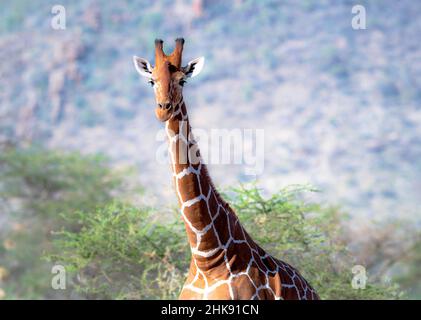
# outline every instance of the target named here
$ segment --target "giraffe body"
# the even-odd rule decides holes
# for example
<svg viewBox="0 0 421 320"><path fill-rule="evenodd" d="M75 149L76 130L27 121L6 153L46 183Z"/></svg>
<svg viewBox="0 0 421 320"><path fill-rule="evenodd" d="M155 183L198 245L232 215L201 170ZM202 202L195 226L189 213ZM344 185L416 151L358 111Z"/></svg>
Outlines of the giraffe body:
<svg viewBox="0 0 421 320"><path fill-rule="evenodd" d="M242 226L237 216L216 190L210 178L206 166L202 161L197 143L192 135L186 107L182 95L182 83L187 75L194 74L194 70L201 62L197 59L188 64L185 68L181 68L181 54L184 40L178 39L173 53L167 57L162 51L162 41L156 41L156 67L152 70L147 60L135 57L135 66L141 74L150 77L154 83L160 82L154 86L158 106L156 112L158 119L165 122L169 146L169 152L175 187L180 207L180 212L185 224L186 231L192 254L189 272L179 298L186 299L318 299L318 295L298 271L288 264L273 257L255 243Z"/></svg>
<svg viewBox="0 0 421 320"><path fill-rule="evenodd" d="M272 257L253 241L241 224L237 216L227 203L221 198L210 179L206 166L202 163L196 142L192 136L185 104L182 100L176 107L175 113L166 126L169 143L169 151L171 158L174 182L192 253L192 259L188 276L180 296L182 299L316 299L317 295L304 278L292 267L286 263ZM186 163L180 163L180 152L187 152ZM197 162L192 162L194 157Z"/></svg>

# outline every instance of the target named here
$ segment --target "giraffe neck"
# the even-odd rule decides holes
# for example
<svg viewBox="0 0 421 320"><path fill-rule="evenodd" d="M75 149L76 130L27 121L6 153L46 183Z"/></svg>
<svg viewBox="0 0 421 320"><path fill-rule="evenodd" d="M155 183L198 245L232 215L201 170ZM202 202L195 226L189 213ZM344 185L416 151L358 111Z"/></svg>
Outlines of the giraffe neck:
<svg viewBox="0 0 421 320"><path fill-rule="evenodd" d="M169 151L177 196L179 201L181 214L184 220L187 234L192 253L192 258L188 277L180 295L181 299L245 299L314 299L318 297L314 290L296 270L287 264L272 257L253 241L239 222L238 218L228 205L222 199L214 188L205 166L201 159L197 144L192 135L185 104L182 100L176 106L173 116L166 122L166 127L169 144Z"/></svg>
<svg viewBox="0 0 421 320"><path fill-rule="evenodd" d="M169 144L169 152L175 187L180 207L180 211L185 224L187 234L192 253L193 261L198 269L210 269L223 261L223 248L231 228L225 219L221 222L218 216L227 205L218 194L210 178L206 167L201 158L197 143L192 134L185 104L182 99L175 108L174 114L166 124L166 128Z"/></svg>

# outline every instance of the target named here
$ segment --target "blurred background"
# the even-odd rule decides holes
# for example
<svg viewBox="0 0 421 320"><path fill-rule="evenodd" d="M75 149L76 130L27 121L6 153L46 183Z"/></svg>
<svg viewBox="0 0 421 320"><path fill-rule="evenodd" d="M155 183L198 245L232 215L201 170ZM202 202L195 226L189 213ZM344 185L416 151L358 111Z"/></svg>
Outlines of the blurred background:
<svg viewBox="0 0 421 320"><path fill-rule="evenodd" d="M172 1L59 1L66 10L66 29L57 31L51 27L52 9L57 1L17 0L0 3L0 145L0 236L3 242L0 252L0 298L100 298L105 296L83 295L83 289L71 294L54 291L49 287L51 261L65 261L65 256L51 256L53 233L63 228L81 233L80 216L72 222L57 221L59 214L93 210L100 204L122 198L137 205L158 208L160 217L171 216L176 203L169 166L156 163L156 150L163 143L155 138L163 125L155 119L153 90L134 70L132 56L137 55L154 62L154 38L162 38L167 52L171 52L176 37L185 37L184 63L203 55L206 59L204 70L183 89L192 126L206 130L241 128L265 129L265 164L263 173L254 178L245 175L241 166L210 165L209 169L216 185L223 189L252 181L267 196L289 185L312 185L320 191L309 198L347 213L347 219L339 223L349 234L346 245L357 262L400 286L408 298L421 298L419 266L421 259L420 241L421 169L421 4L416 1L327 1L180 0ZM366 7L366 30L353 30L351 8L357 4ZM89 253L70 263L75 273L86 267ZM160 295L140 296L127 294L110 298L156 298ZM78 286L84 285L79 273ZM91 275L98 271L90 265Z"/></svg>

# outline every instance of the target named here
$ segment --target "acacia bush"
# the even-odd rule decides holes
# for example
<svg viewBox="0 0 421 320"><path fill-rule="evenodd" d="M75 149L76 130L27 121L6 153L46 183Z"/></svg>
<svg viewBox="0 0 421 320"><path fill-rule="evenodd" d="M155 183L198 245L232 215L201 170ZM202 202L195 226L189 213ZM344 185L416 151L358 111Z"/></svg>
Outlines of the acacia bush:
<svg viewBox="0 0 421 320"><path fill-rule="evenodd" d="M76 152L68 152L49 150L35 146L24 148L10 146L0 147L0 292L7 299L70 298L70 293L66 291L55 290L51 289L51 264L42 259L43 254L53 249L51 232L60 228L65 228L71 230L77 230L77 223L68 221L77 210L85 210L89 211L100 205L105 205L112 202L113 197L124 188L121 174L110 170L108 160L101 155L84 156Z"/></svg>
<svg viewBox="0 0 421 320"><path fill-rule="evenodd" d="M352 289L351 282L353 277L352 268L357 263L348 248L350 244L341 236L345 232L344 224L350 218L338 208L305 201L302 196L307 192L315 192L316 190L307 186L289 186L266 198L258 188L252 186L248 187L235 188L229 199L239 215L241 220L254 239L272 254L298 268L303 275L315 288L322 299L395 299L404 295L396 284L391 283L385 284L379 281L371 282L369 271L365 289Z"/></svg>
<svg viewBox="0 0 421 320"><path fill-rule="evenodd" d="M57 233L56 248L57 254L53 254L48 257L50 261L64 265L75 276L71 278L71 286L85 294L87 298L102 299L140 299L175 298L180 290L185 274L188 269L189 255L187 243L182 224L176 218L171 222L157 222L157 211L150 208L135 208L129 205L116 202L89 212L80 211L72 218L76 218L81 227L77 232L63 230Z"/></svg>
<svg viewBox="0 0 421 320"><path fill-rule="evenodd" d="M5 148L0 154L0 199L2 224L0 230L0 292L4 298L14 299L27 298L152 299L177 298L189 267L190 253L182 221L177 209L152 208L145 205L133 206L129 195L143 195L137 186L129 188L122 174L110 169L108 160L100 156L83 156L77 153L46 150L32 147L24 149L18 148ZM358 263L349 249L352 242L344 236L348 217L337 208L306 201L303 195L314 190L302 186L288 187L267 197L254 185L229 189L224 195L236 211L245 227L256 241L271 254L296 266L317 290L322 299L394 299L402 297L403 293L394 282L381 282L382 276L371 277L368 269L368 281L365 290L356 290L351 288L352 266ZM412 287L418 273L419 250L398 266L406 272L399 272L397 279L407 288ZM52 290L51 285L51 266L62 264L67 270L67 290ZM412 246L416 249L420 247L419 243Z"/></svg>
<svg viewBox="0 0 421 320"><path fill-rule="evenodd" d="M157 218L161 214L154 208L134 208L128 204L115 203L90 212L79 211L77 217L83 227L77 232L61 231L58 235L57 245L60 254L50 256L50 260L62 262L76 276L72 278L72 285L89 298L127 298L156 299L177 298L189 267L190 253L181 221L176 211L170 221L160 222ZM254 239L271 253L297 267L317 290L323 299L398 299L402 294L396 285L368 281L365 290L356 290L351 287L353 259L345 244L341 239L341 221L344 217L336 208L325 208L315 204L307 204L298 196L307 188L299 187L283 189L268 198L264 198L258 188L253 186L233 189L225 195L233 205L243 223Z"/></svg>

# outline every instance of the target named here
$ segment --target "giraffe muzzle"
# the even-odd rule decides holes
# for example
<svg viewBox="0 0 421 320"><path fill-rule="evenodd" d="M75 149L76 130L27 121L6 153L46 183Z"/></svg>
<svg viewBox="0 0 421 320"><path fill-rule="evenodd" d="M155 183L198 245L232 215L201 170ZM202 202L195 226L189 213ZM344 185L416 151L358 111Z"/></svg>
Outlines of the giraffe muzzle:
<svg viewBox="0 0 421 320"><path fill-rule="evenodd" d="M164 122L168 120L172 115L173 111L173 108L171 103L167 103L165 104L158 104L158 105L155 110L155 114L156 116L159 121Z"/></svg>

